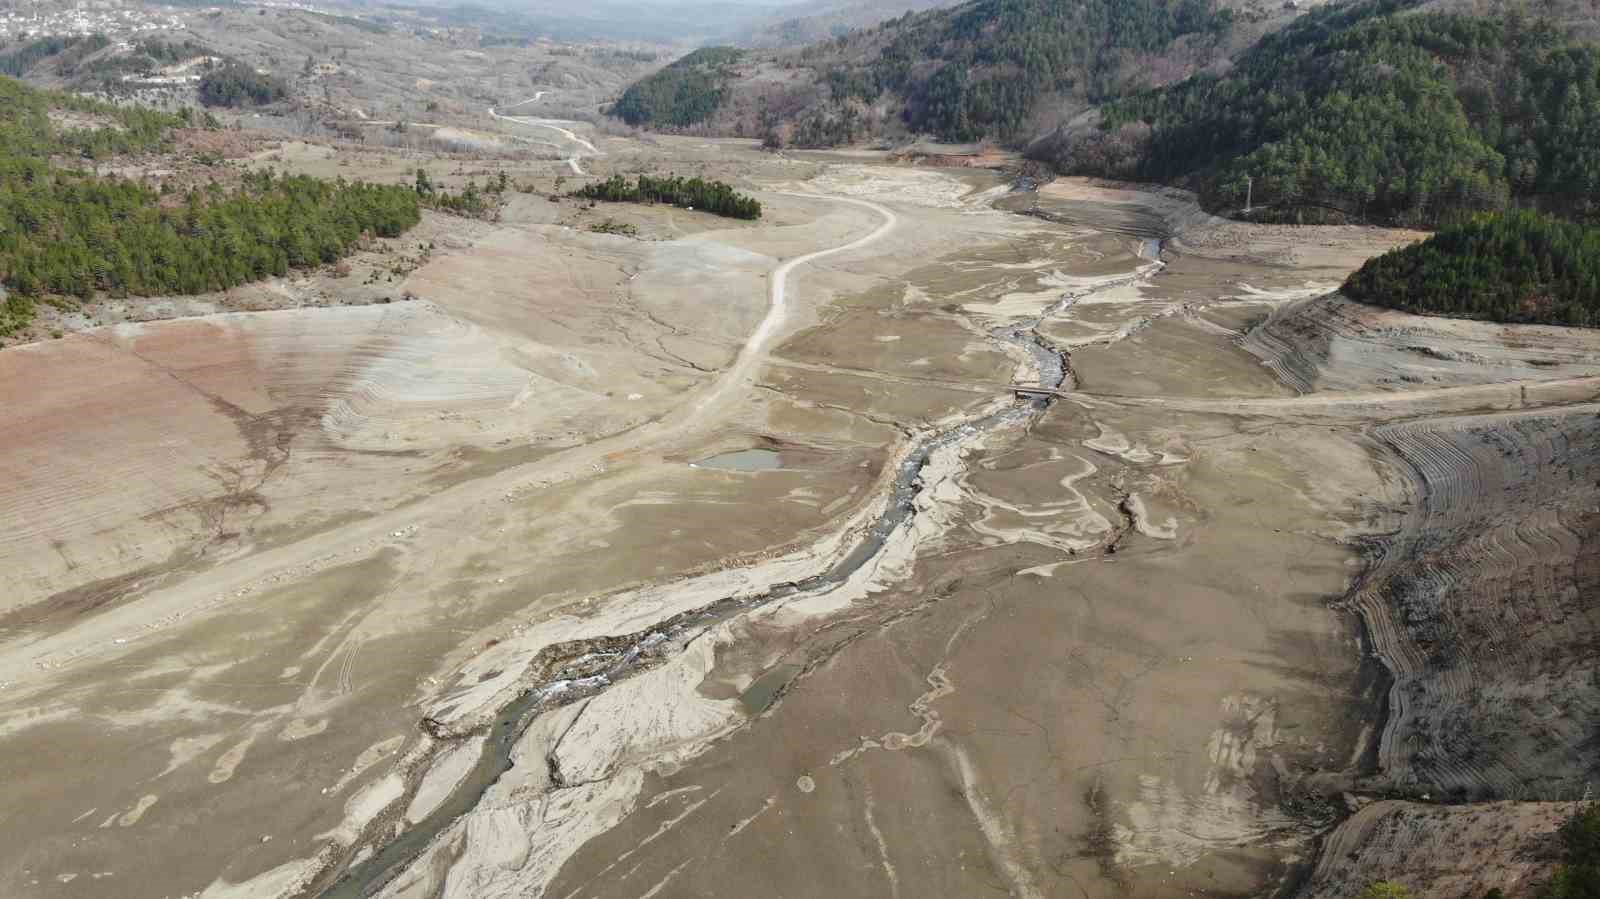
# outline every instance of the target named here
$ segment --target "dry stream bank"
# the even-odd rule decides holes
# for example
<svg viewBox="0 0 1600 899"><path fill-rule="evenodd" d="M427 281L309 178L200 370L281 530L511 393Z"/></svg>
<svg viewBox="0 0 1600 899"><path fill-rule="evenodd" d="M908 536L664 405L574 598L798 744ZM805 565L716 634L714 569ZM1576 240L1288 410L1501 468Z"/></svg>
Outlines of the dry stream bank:
<svg viewBox="0 0 1600 899"><path fill-rule="evenodd" d="M1209 220L1185 196L1064 181L1018 196L985 174L792 161L687 138L653 150L747 167L773 214L760 228L706 228L646 242L561 229L531 200L509 209L506 222L416 271L405 285L430 303L376 324L344 311L358 326L291 386L244 393L296 329L223 320L227 342L186 340L176 324L99 338L210 405L217 397L281 429L247 464L200 454L179 469L234 473L256 498L216 518L204 561L152 579L115 606L15 627L0 650L5 807L48 807L41 821L0 818L0 836L20 849L0 872L18 895L374 896L1011 895L1348 895L1344 885L1391 875L1429 839L1428 803L1493 798L1562 799L1591 773L1579 748L1592 705L1591 539L1600 342L1586 333L1427 321L1353 306L1328 293L1360 261L1412 235L1352 229L1260 229ZM360 463L370 473L346 522L283 514ZM207 444L209 431L172 427L137 444L140 466ZM1489 861L1474 872L1431 870L1429 884L1517 885L1530 869ZM105 542L104 568L151 533L130 522ZM1060 388L1061 399L1011 396L1010 381ZM475 360L459 383L436 383L451 358ZM594 158L611 161L637 148L595 138ZM1347 802L1402 794L1339 823ZM1483 832L1481 820L1457 815L1448 834ZM1520 851L1527 841L1483 839L1490 854ZM62 442L84 428L61 401ZM40 562L41 584L71 576ZM1524 802L1515 820L1547 822ZM253 523L284 522L270 540Z"/></svg>

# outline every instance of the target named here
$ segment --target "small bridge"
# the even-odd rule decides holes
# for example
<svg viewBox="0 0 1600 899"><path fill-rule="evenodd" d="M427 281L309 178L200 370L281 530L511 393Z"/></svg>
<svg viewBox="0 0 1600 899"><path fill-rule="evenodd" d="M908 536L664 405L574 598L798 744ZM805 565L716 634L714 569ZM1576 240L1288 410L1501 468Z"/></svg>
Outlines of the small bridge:
<svg viewBox="0 0 1600 899"><path fill-rule="evenodd" d="M1070 395L1067 392L1056 388L1049 388L1037 385L1013 384L1009 386L1016 396L1027 399L1047 397L1054 398L1064 398Z"/></svg>

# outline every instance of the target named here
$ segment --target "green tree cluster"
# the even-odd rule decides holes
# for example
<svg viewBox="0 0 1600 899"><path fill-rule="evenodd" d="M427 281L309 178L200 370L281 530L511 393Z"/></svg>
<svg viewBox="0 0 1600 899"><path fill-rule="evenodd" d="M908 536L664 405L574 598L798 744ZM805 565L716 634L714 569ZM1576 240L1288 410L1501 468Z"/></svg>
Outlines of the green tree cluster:
<svg viewBox="0 0 1600 899"><path fill-rule="evenodd" d="M92 35L50 36L23 42L0 53L0 74L21 78L42 61L55 57L62 56L65 63L70 66L75 61L109 46L111 40L101 33Z"/></svg>
<svg viewBox="0 0 1600 899"><path fill-rule="evenodd" d="M1479 216L1466 223L1449 227L1420 243L1371 259L1347 280L1343 291L1353 299L1415 313L1449 315L1515 323L1538 323L1600 327L1600 228L1564 221L1530 211Z"/></svg>
<svg viewBox="0 0 1600 899"><path fill-rule="evenodd" d="M0 162L30 158L40 163L50 156L67 155L93 159L153 149L161 145L168 129L187 123L183 117L137 107L113 106L68 94L39 91L9 77L0 77ZM82 113L98 118L112 127L56 130L48 115L52 109Z"/></svg>
<svg viewBox="0 0 1600 899"><path fill-rule="evenodd" d="M743 56L741 51L728 47L712 47L696 50L626 89L608 113L631 125L664 128L683 128L708 121L721 105L726 95L728 83L736 76L732 68Z"/></svg>
<svg viewBox="0 0 1600 899"><path fill-rule="evenodd" d="M168 129L186 123L188 117L98 103L77 97L34 90L10 78L0 78L0 282L7 290L0 308L0 337L13 333L32 318L36 298L60 294L87 298L101 291L120 296L205 292L284 272L290 268L330 262L351 251L364 234L395 237L419 221L418 194L403 186L383 186L262 173L246 174L237 190L228 193L217 185L171 197L137 181L94 174L50 162L65 157L102 157L163 147ZM48 114L57 108L87 113L116 127L56 130Z"/></svg>
<svg viewBox="0 0 1600 899"><path fill-rule="evenodd" d="M826 105L807 112L795 125L789 142L792 146L802 148L820 148L831 147L852 143L868 134L867 123L854 104L845 102Z"/></svg>
<svg viewBox="0 0 1600 899"><path fill-rule="evenodd" d="M510 187L509 176L503 171L481 188L475 179L470 179L461 192L454 194L434 184L425 169L418 167L413 189L420 202L430 208L466 217L485 218L498 209L500 199Z"/></svg>
<svg viewBox="0 0 1600 899"><path fill-rule="evenodd" d="M6 287L24 296L51 294L89 298L99 290L114 295L190 294L222 289L305 266L330 263L349 253L365 233L394 238L419 221L416 195L403 187L326 181L303 176L277 176L270 171L246 175L239 189L227 195L218 187L188 192L177 206L161 205L159 193L137 182L114 178L97 178L21 164L0 185L0 267Z"/></svg>
<svg viewBox="0 0 1600 899"><path fill-rule="evenodd" d="M1208 209L1238 211L1251 202L1256 218L1279 221L1376 221L1427 227L1519 203L1585 218L1600 214L1600 49L1514 12L1494 18L1409 12L1415 0L1376 0L1318 10L1252 47L1226 76L1201 75L1167 88L1142 93L1105 106L1100 131L1069 137L1044 151L1064 172L1185 183L1198 189Z"/></svg>
<svg viewBox="0 0 1600 899"><path fill-rule="evenodd" d="M697 178L686 179L672 175L662 178L640 175L632 183L622 175L614 175L606 181L590 184L572 192L571 196L599 201L617 202L665 203L681 208L690 208L725 217L754 220L762 215L762 205L754 199L738 193L725 183Z"/></svg>
<svg viewBox="0 0 1600 899"><path fill-rule="evenodd" d="M201 103L207 106L233 107L266 105L288 97L288 86L282 79L257 72L254 68L236 60L230 60L212 68L202 75L198 85L198 92Z"/></svg>
<svg viewBox="0 0 1600 899"><path fill-rule="evenodd" d="M1600 899L1600 803L1584 808L1565 823L1559 833L1563 850L1563 861L1551 880L1540 892L1540 899Z"/></svg>
<svg viewBox="0 0 1600 899"><path fill-rule="evenodd" d="M159 39L146 39L138 42L135 46L134 55L143 57L158 65L171 65L209 54L211 51L203 45L191 40L176 42Z"/></svg>

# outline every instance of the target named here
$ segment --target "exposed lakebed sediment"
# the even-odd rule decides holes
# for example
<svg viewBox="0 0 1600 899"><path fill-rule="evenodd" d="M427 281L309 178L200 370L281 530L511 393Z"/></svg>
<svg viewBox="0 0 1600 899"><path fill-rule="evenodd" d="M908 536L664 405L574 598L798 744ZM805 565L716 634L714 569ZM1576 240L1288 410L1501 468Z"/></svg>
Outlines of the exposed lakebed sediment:
<svg viewBox="0 0 1600 899"><path fill-rule="evenodd" d="M393 509L217 545L218 559L131 586L127 601L20 634L0 657L6 760L61 758L61 766L9 765L4 783L17 808L49 795L51 814L0 824L16 851L0 870L21 895L65 883L77 895L619 896L722 895L1257 895L1294 884L1341 813L1341 792L1494 795L1537 766L1561 773L1537 788L1558 799L1585 773L1569 742L1590 705L1525 720L1587 669L1561 661L1585 638L1586 466L1600 355L1569 332L1445 324L1350 305L1329 292L1362 259L1410 236L1360 229L1277 229L1210 221L1184 196L1063 180L1020 199L983 174L786 160L746 154L778 184L803 165L818 176L772 196L770 221L729 229L633 210L662 240L633 241L538 225L542 201L516 199L488 238L420 270L410 284L477 335L496 379L468 418L439 425L488 440L387 455L432 426L376 414L351 446L426 494ZM261 496L272 503L339 457L308 434L351 435L348 415L305 419ZM1328 845L1376 847L1362 858L1404 858L1384 822L1433 820L1408 805L1353 818ZM378 384L412 343L368 346L355 385ZM1383 874L1334 862L1316 867L1316 891ZM1500 660L1498 631L1526 627L1531 658ZM1437 723L1506 751L1462 755ZM1145 241L1175 234L1157 267ZM578 417L552 421L547 394ZM319 407L340 410L340 379Z"/></svg>
<svg viewBox="0 0 1600 899"><path fill-rule="evenodd" d="M823 596L844 586L880 557L891 538L917 514L917 498L925 489L930 459L942 452L950 461L940 479L958 478L962 450L1002 427L1025 428L1055 401L1052 396L1029 394L996 404L998 408L918 436L901 453L875 519L853 530L848 549L821 572L750 594L731 595L677 614L637 633L551 645L541 648L523 676L519 694L495 713L476 765L436 809L356 863L318 896L329 899L373 896L478 803L499 778L516 765L519 742L536 717L599 694L615 684L661 664L731 619L779 601ZM1071 390L1070 366L1066 353L1043 339L1036 329L1045 318L1063 312L1084 295L1149 278L1161 269L1159 240L1147 239L1138 249L1151 258L1130 275L1093 279L1093 285L1070 290L1036 316L990 328L990 336L1026 360L1022 382L1049 392ZM447 741L466 739L476 728L473 717L450 724L429 717L422 725L433 737ZM554 754L549 757L549 788L554 791L571 786ZM767 468L734 453L736 464L722 463L740 471ZM766 696L757 711L764 710L772 696Z"/></svg>

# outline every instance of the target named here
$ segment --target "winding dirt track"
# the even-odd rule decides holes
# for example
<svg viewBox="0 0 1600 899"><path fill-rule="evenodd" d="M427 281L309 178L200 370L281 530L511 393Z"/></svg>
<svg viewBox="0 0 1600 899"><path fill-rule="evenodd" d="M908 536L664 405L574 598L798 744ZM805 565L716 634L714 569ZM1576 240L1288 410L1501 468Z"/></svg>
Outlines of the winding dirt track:
<svg viewBox="0 0 1600 899"><path fill-rule="evenodd" d="M560 120L550 120L516 116L507 116L499 114L494 107L489 107L487 111L491 118L531 127L544 128L558 132L567 140L588 150L590 155L604 155L593 143L579 136L572 131L560 126L571 123ZM565 160L574 173L581 176L589 174L581 167L579 154L575 153ZM546 92L541 92L533 100L539 99Z"/></svg>
<svg viewBox="0 0 1600 899"><path fill-rule="evenodd" d="M703 414L716 404L725 401L730 391L744 386L756 368L766 357L773 339L781 329L786 316L786 293L788 277L796 268L827 257L863 248L874 243L898 226L899 219L892 211L876 203L852 198L835 198L812 194L785 193L797 198L845 203L872 211L883 219L883 223L871 233L845 245L813 252L782 263L772 272L768 313L744 345L734 363L694 405L695 412Z"/></svg>
<svg viewBox="0 0 1600 899"><path fill-rule="evenodd" d="M733 365L698 391L689 395L677 411L633 430L568 450L506 472L444 490L413 506L355 523L329 534L321 535L239 559L85 620L73 628L16 647L0 655L0 680L18 697L47 686L50 671L83 658L123 651L140 635L170 627L264 589L370 554L392 534L422 522L446 532L467 533L482 511L509 493L590 477L605 470L608 456L657 448L715 427L730 410L730 401L738 397L768 353L773 337L783 329L787 314L787 278L800 266L831 256L865 248L889 233L899 223L896 215L878 204L851 198L793 194L797 196L869 209L884 220L875 230L850 242L787 260L773 269L767 314L746 341Z"/></svg>

